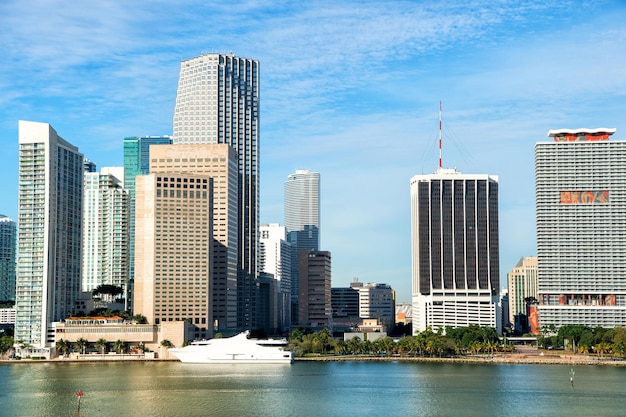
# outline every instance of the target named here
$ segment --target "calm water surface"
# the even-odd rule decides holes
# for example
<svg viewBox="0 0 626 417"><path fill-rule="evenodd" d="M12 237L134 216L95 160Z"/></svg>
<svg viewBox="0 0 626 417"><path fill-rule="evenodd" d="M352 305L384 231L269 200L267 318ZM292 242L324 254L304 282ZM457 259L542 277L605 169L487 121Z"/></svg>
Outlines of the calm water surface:
<svg viewBox="0 0 626 417"><path fill-rule="evenodd" d="M464 364L379 362L297 362L292 365L198 365L175 363L148 362L144 363L44 363L0 365L0 416L322 416L516 416L523 415L546 416L626 416L626 368L587 366L575 367L574 387L569 383L569 366L545 365ZM79 412L76 394L80 389L84 394Z"/></svg>

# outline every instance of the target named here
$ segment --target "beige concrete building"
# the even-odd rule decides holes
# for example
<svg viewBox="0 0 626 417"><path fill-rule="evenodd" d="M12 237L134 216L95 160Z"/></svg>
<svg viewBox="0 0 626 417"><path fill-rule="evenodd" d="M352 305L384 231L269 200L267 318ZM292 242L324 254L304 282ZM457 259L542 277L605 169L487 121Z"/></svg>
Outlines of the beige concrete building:
<svg viewBox="0 0 626 417"><path fill-rule="evenodd" d="M168 341L175 347L182 347L184 342L193 338L195 326L183 321L161 323L160 325L146 324L137 324L117 316L112 317L73 317L56 324L55 331L55 342L62 340L71 346L81 339L86 341L84 351L87 359L93 354L102 353L113 353L113 346L115 342L120 341L124 343L124 353L133 353L139 345L143 345L148 350L156 352L159 358L170 358L167 352L167 348L162 342ZM103 340L106 344L105 348L98 348L97 343ZM140 358L149 357L142 354Z"/></svg>
<svg viewBox="0 0 626 417"><path fill-rule="evenodd" d="M188 174L151 174L136 177L136 214L134 312L145 316L150 324L158 325L164 322L181 321L185 320L197 326L199 338L211 336L213 318L210 303L211 250L213 237L212 218L212 193L210 177Z"/></svg>
<svg viewBox="0 0 626 417"><path fill-rule="evenodd" d="M159 177L166 175L182 175L181 189L184 195L186 187L191 187L192 183L185 183L184 177L192 175L199 176L208 180L207 190L212 197L209 208L211 220L209 234L210 250L197 253L196 264L188 263L182 265L189 274L205 273L195 270L199 267L209 265L209 307L211 311L206 315L207 323L191 321L195 324L213 331L226 332L237 328L237 300L238 222L237 205L238 191L237 156L235 150L226 144L178 144L176 145L153 145L150 149L150 172ZM172 242L161 241L165 246L162 250L173 250L175 245L183 250L203 249L194 240L204 241L205 236L196 234L195 221L199 221L200 229L204 229L202 215L198 218L189 217L191 205L198 203L197 199L189 198L184 205L189 211L185 216L181 206L177 204L178 199L176 195L169 210L161 213L170 219L183 215L180 225L175 224L177 230L179 226L188 228L188 233L180 235L176 229ZM187 291L192 292L199 290L194 283ZM177 259L179 248L176 248L172 256ZM137 230L137 242L143 239ZM141 205L138 193L137 208ZM183 313L181 308L181 317L187 318ZM167 309L168 303L160 309ZM168 293L170 288L162 289ZM138 265L136 269L142 268Z"/></svg>
<svg viewBox="0 0 626 417"><path fill-rule="evenodd" d="M525 299L531 297L538 299L538 283L537 279L538 271L538 260L536 256L522 257L513 269L507 274L508 282L509 314L509 318L510 322L517 330L522 331L526 326L526 304ZM523 317L519 317L520 313Z"/></svg>

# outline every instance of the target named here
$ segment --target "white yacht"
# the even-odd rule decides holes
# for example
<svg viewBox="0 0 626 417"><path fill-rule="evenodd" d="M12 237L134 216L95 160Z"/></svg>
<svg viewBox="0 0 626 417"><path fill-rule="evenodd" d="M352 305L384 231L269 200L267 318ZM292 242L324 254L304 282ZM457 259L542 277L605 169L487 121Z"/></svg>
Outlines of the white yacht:
<svg viewBox="0 0 626 417"><path fill-rule="evenodd" d="M293 362L293 352L287 350L287 339L248 339L249 333L250 332L246 331L229 338L215 338L210 340L196 341L185 347L181 348L171 348L167 351L178 358L181 362L192 363L276 363L289 364Z"/></svg>

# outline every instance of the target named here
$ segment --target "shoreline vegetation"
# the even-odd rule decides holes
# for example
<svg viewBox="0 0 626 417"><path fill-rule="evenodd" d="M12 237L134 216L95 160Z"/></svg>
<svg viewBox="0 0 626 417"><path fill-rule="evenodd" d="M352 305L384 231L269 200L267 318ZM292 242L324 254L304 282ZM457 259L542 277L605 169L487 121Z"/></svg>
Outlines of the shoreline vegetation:
<svg viewBox="0 0 626 417"><path fill-rule="evenodd" d="M593 355L570 354L566 353L560 354L548 353L537 350L537 353L530 354L526 353L516 353L485 355L468 355L452 357L438 357L364 354L344 355L328 354L310 355L294 358L295 362L317 361L322 362L346 362L350 361L365 362L406 362L484 364L528 364L551 365L568 365L611 366L626 367L626 360L622 358L608 357L601 357ZM0 360L0 364L64 363L72 364L81 363L135 362L179 362L179 359L163 358L145 358L140 355L132 358L128 355L110 356L103 358L99 355L85 355L79 358L68 358L40 359Z"/></svg>

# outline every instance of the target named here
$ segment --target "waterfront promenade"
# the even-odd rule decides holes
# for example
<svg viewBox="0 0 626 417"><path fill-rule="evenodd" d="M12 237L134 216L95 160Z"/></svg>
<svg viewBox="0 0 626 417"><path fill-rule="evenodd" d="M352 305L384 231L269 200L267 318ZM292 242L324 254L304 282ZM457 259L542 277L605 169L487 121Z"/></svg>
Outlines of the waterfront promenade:
<svg viewBox="0 0 626 417"><path fill-rule="evenodd" d="M602 357L593 355L575 354L569 352L547 353L535 349L530 352L525 348L523 352L487 354L450 357L403 356L395 355L380 356L372 355L324 355L293 358L296 362L317 361L327 362L332 361L338 362L343 361L385 362L389 361L404 362L444 363L523 364L566 365L590 365L626 367L626 359L609 356ZM73 356L69 358L57 358L46 360L40 359L0 360L4 364L37 363L45 363L116 362L178 362L178 359L170 358L147 358L142 355L88 355Z"/></svg>

